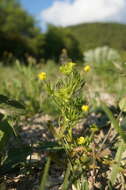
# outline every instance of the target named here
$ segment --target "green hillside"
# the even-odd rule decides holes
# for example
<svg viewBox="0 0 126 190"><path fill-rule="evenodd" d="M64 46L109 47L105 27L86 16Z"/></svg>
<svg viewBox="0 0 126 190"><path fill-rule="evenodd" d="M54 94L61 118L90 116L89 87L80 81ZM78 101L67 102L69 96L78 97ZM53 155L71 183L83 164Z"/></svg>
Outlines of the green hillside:
<svg viewBox="0 0 126 190"><path fill-rule="evenodd" d="M89 48L94 48L98 46L102 46L106 45L120 50L126 50L126 26L125 24L111 23L88 23L86 24L82 24L71 26L69 28L78 40L79 40L81 49L84 50L91 49Z"/></svg>

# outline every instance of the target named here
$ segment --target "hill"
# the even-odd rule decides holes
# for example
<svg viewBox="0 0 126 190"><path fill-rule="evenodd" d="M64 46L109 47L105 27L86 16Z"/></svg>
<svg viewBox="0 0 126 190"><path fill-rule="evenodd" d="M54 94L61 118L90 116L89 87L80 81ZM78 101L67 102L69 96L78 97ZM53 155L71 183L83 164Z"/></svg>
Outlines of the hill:
<svg viewBox="0 0 126 190"><path fill-rule="evenodd" d="M113 23L88 23L84 24L81 24L68 27L76 38L77 38L80 43L80 46L83 51L89 49L97 47L106 45L119 50L126 50L126 26L125 24Z"/></svg>

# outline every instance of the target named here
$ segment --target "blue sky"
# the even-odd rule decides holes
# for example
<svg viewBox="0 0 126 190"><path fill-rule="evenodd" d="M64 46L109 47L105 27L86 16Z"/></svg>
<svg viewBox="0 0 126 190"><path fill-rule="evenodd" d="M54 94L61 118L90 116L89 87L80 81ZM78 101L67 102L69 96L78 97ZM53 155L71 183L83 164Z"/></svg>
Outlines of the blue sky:
<svg viewBox="0 0 126 190"><path fill-rule="evenodd" d="M38 21L40 26L45 29L45 24L41 17L42 16L40 16L43 11L48 9L49 7L53 6L53 4L56 0L19 0L19 1L24 9L28 11L31 15L35 16ZM61 2L65 0L57 0L60 1Z"/></svg>
<svg viewBox="0 0 126 190"><path fill-rule="evenodd" d="M39 25L43 28L45 27L46 23L50 23L59 26L67 26L81 23L90 22L102 22L100 21L111 22L109 21L117 22L126 23L126 0L20 0L21 3L24 8L30 13L36 17L39 22Z"/></svg>
<svg viewBox="0 0 126 190"><path fill-rule="evenodd" d="M41 11L46 9L51 6L52 6L55 0L19 0L24 8L27 10L28 10L28 12L36 16L40 14ZM62 1L64 0L59 0Z"/></svg>

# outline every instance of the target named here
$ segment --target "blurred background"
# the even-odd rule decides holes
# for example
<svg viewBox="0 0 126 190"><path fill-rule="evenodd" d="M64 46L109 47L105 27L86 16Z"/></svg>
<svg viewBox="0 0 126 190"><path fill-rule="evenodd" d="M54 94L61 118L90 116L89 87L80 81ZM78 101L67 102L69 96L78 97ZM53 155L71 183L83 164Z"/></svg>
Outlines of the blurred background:
<svg viewBox="0 0 126 190"><path fill-rule="evenodd" d="M52 59L57 62L63 48L67 49L69 57L74 61L83 61L83 52L100 46L108 46L112 48L116 48L124 57L126 48L126 40L125 36L126 32L126 14L125 12L126 4L125 0L56 0L36 0L38 1L30 0L30 2L27 0L0 0L0 59L3 60L7 58L7 53L10 58L15 57L25 62L28 55L32 56L38 60L47 61L48 59Z"/></svg>

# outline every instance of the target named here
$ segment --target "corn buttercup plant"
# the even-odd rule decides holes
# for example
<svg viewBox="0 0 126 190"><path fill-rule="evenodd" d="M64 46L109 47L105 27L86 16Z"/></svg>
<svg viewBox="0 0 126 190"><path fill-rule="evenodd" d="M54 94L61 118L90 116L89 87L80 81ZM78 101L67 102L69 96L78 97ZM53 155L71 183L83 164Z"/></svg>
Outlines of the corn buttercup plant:
<svg viewBox="0 0 126 190"><path fill-rule="evenodd" d="M64 74L65 75L61 77L56 84L52 86L50 82L46 80L46 73L43 72L38 75L39 79L44 81L43 82L44 87L48 93L52 98L53 101L59 110L60 111L59 124L60 130L60 134L55 132L55 135L56 139L64 140L64 136L68 142L69 141L72 142L72 138L73 138L72 134L72 130L81 118L83 118L83 115L88 112L89 107L85 102L83 98L82 99L81 91L84 86L85 82L84 77L81 77L79 73L75 70L75 63L70 62L60 67L60 70L62 74Z"/></svg>
<svg viewBox="0 0 126 190"><path fill-rule="evenodd" d="M86 119L88 115L92 108L92 106L89 102L84 99L82 92L86 92L87 84L86 77L92 68L88 65L83 68L83 72L78 72L77 67L75 63L70 62L65 64L60 67L61 77L57 80L56 84L53 84L48 80L48 76L44 72L38 73L39 80L43 82L43 86L48 94L52 99L54 106L57 106L59 113L58 127L50 126L49 127L54 137L56 142L65 150L66 157L62 159L65 159L65 164L66 171L64 175L64 180L62 184L62 190L66 190L72 188L72 190L85 190L104 189L106 186L109 190L114 189L118 174L123 175L125 168L121 165L122 155L126 148L125 139L125 119L123 124L119 122L119 118L123 115L121 113L116 120L113 114L109 108L101 101L101 107L104 112L107 116L110 124L110 128L108 132L100 142L97 142L98 134L100 134L100 130L95 123L87 127L89 128L85 127L84 133L79 136L75 134L78 132L77 125L81 119ZM119 137L119 141L117 140L119 147L115 151L115 158L112 154L111 145L112 139L108 147L106 143L109 138L110 134L114 128ZM121 112L125 111L125 97L119 105ZM40 190L44 189L45 182L42 182L41 188ZM100 180L104 180L104 184L101 183ZM43 177L44 180L47 173ZM51 159L49 156L49 160Z"/></svg>
<svg viewBox="0 0 126 190"><path fill-rule="evenodd" d="M43 86L46 91L48 95L52 97L52 100L57 107L59 111L58 128L51 126L50 129L52 132L54 137L58 144L64 148L66 154L67 166L66 172L64 177L64 181L62 185L62 190L69 189L73 185L73 189L88 189L87 172L91 169L95 169L95 161L92 157L93 151L90 146L93 141L94 134L97 130L97 126L90 126L90 132L89 136L84 136L80 135L79 138L76 134L76 126L80 121L82 119L86 117L90 110L91 105L84 98L82 94L84 90L85 84L86 83L85 79L85 75L87 75L91 68L88 64L83 69L83 74L80 74L76 67L76 63L70 62L60 66L61 77L56 83L52 85L47 76L46 73L42 72L38 74L38 78L43 82ZM92 181L93 184L93 178Z"/></svg>

